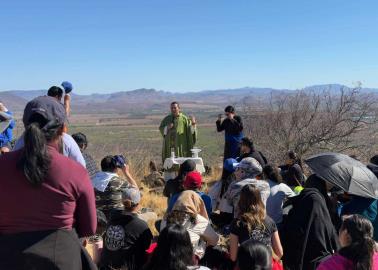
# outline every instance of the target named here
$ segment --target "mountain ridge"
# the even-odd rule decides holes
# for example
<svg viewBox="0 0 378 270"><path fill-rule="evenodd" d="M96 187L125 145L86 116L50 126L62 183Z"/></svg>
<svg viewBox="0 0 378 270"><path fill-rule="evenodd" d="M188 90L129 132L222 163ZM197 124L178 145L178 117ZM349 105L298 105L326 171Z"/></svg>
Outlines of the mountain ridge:
<svg viewBox="0 0 378 270"><path fill-rule="evenodd" d="M284 89L278 89L266 87L242 87L241 88L210 90L205 90L197 92L173 92L158 90L151 88L143 88L127 91L119 91L105 94L97 93L87 94L87 95L72 93L72 105L73 111L80 113L94 113L98 112L113 113L127 113L131 111L143 111L155 108L163 107L165 111L168 104L175 100L180 102L188 107L192 106L199 108L206 105L213 107L222 107L228 104L236 104L247 101L252 104L255 102L257 106L263 101L269 98L271 94L294 93L299 90ZM0 91L0 100L4 102L8 107L15 111L22 111L27 101L39 96L47 94L47 90L40 90L16 90ZM322 85L315 85L306 87L300 90L317 92L328 91L332 93L336 93L343 89L353 89L342 84L324 84ZM361 88L361 92L378 94L378 88Z"/></svg>

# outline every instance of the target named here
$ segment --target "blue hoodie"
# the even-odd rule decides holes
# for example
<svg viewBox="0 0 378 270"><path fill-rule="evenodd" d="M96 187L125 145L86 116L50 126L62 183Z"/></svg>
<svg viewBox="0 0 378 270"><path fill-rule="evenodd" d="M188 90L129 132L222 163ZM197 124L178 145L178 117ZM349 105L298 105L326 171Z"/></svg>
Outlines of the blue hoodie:
<svg viewBox="0 0 378 270"><path fill-rule="evenodd" d="M6 146L6 145L12 141L13 135L12 131L15 126L15 121L13 120L11 120L10 124L4 132L0 133L0 147ZM5 112L10 115L12 115L14 114L10 111Z"/></svg>

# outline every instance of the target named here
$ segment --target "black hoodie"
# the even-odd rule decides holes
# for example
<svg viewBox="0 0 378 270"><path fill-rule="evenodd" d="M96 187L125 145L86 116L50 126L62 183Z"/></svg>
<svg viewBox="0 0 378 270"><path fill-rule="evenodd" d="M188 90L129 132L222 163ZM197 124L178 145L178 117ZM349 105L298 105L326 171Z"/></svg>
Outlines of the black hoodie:
<svg viewBox="0 0 378 270"><path fill-rule="evenodd" d="M100 269L108 269L119 268L125 265L130 269L140 269L144 262L145 256L145 250L147 250L151 243L152 235L147 223L140 219L137 214L129 213L120 213L112 215L104 237L103 250L100 265Z"/></svg>
<svg viewBox="0 0 378 270"><path fill-rule="evenodd" d="M290 199L288 203L292 208L285 218L281 234L284 253L283 261L286 269L295 270L310 270L315 269L320 261L338 250L338 238L337 233L332 223L324 198L318 190L314 188L305 188L299 195Z"/></svg>

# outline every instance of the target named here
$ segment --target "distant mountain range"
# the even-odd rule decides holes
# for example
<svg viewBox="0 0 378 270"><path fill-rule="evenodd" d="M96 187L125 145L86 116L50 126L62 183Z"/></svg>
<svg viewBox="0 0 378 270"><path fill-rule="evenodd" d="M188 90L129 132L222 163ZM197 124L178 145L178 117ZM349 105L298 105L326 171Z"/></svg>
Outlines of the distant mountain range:
<svg viewBox="0 0 378 270"><path fill-rule="evenodd" d="M140 89L129 91L116 92L107 94L76 95L73 91L72 98L72 109L74 113L134 113L167 111L167 107L169 103L175 100L183 104L186 111L195 110L216 111L228 104L239 104L247 102L253 105L259 106L272 95L279 95L285 93L293 93L298 90L283 89L263 88L246 87L234 89L208 90L197 92L175 93L152 89ZM28 101L38 96L45 95L48 90L12 90L0 92L0 101L4 102L11 110L18 112L22 111ZM327 84L325 85L316 85L307 87L302 90L309 91L320 92L326 90L336 94L342 88L350 89L348 87L338 84ZM378 89L374 88L362 88L361 92L378 94Z"/></svg>

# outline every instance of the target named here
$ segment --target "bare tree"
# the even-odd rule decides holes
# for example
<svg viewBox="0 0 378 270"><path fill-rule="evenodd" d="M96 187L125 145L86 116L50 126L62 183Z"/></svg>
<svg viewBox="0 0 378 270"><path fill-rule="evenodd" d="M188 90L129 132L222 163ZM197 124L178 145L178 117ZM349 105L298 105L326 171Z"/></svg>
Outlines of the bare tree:
<svg viewBox="0 0 378 270"><path fill-rule="evenodd" d="M264 109L256 111L247 104L243 104L244 115L247 131L260 148L264 149L269 157L274 160L280 158L289 150L293 150L301 155L324 151L336 151L341 152L362 149L370 144L362 135L370 133L370 137L377 132L377 96L360 94L360 88L342 88L339 93L335 94L328 90L320 92L302 90L292 93L276 95L272 93Z"/></svg>

